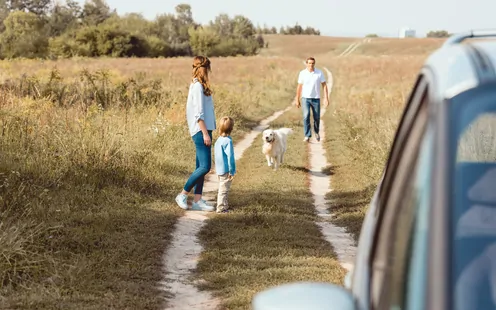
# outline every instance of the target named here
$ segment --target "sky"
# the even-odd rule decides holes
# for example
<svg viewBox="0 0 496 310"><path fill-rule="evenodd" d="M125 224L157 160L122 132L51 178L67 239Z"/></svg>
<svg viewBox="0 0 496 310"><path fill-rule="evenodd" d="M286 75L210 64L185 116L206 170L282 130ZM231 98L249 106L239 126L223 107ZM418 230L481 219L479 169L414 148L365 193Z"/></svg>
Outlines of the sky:
<svg viewBox="0 0 496 310"><path fill-rule="evenodd" d="M238 14L244 15L255 24L274 26L278 29L282 26L293 25L297 23L303 27L310 26L320 30L322 35L337 36L352 36L361 37L372 33L381 36L396 37L400 28L407 27L415 30L418 37L423 37L429 30L446 30L451 33L467 31L473 29L496 29L496 0L385 0L314 0L308 1L282 0L185 0L181 1L169 0L107 0L108 5L120 14L133 12L142 13L147 19L154 19L157 14L174 13L174 8L177 4L186 3L191 5L194 20L202 24L207 23L221 13L225 13L231 16ZM83 4L84 0L77 0Z"/></svg>

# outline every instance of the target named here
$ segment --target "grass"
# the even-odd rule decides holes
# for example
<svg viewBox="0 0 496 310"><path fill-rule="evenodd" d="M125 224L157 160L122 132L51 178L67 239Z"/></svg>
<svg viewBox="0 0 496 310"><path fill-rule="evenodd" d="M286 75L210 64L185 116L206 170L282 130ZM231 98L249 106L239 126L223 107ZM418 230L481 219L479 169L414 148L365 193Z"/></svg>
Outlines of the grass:
<svg viewBox="0 0 496 310"><path fill-rule="evenodd" d="M267 49L263 49L260 55L264 56L293 57L303 60L310 56L324 55L329 56L337 55L344 51L351 43L362 40L359 38L344 38L338 37L316 36L292 35L264 35L265 41L269 44Z"/></svg>
<svg viewBox="0 0 496 310"><path fill-rule="evenodd" d="M0 62L0 304L7 308L86 308L153 309L161 307L171 295L159 289L162 272L162 256L169 243L173 225L183 211L176 207L173 199L194 167L193 148L185 121L185 103L192 59L79 59L54 61L21 60ZM379 176L406 97L427 50L436 42L376 39L344 58L334 58L357 39L296 36L267 36L270 48L264 51L265 56L214 58L212 81L217 116L228 114L236 119L234 142L238 140L262 119L287 106L294 97L297 73L303 68L301 61L310 54L334 72L335 85L331 99L332 108L326 114L326 149L333 174L329 208L337 215L335 222L357 235L366 206ZM277 173L269 170L261 153L261 139L239 161L230 200L235 211L231 214L213 215L199 236L205 248L196 275L205 279L204 288L216 291L228 309L248 309L252 295L266 287L296 280L313 280L341 283L344 272L337 262L331 246L325 242L318 228L307 181L307 155L302 137L301 110L294 109L277 119L274 126L290 126L294 128L286 163ZM385 49L393 54L379 57Z"/></svg>
<svg viewBox="0 0 496 310"><path fill-rule="evenodd" d="M376 56L389 55L402 56L413 55L422 57L442 45L445 39L441 38L424 38L420 39L416 38L406 38L402 39L390 38L374 38L369 42L361 45L354 50L352 54L355 57L360 55L365 56Z"/></svg>
<svg viewBox="0 0 496 310"><path fill-rule="evenodd" d="M333 191L327 195L330 212L335 213L334 223L347 228L357 242L364 215L383 170L401 113L417 74L427 54L421 55L400 55L376 57L355 55L323 61L333 73L334 83L331 99L331 110L323 117L326 124L326 154L334 169L331 181Z"/></svg>
<svg viewBox="0 0 496 310"><path fill-rule="evenodd" d="M151 309L159 307L170 295L159 290L162 267L161 257L170 240L173 225L182 212L175 204L173 199L194 167L193 146L187 132L184 105L189 81L190 59L119 59L91 60L59 61L61 62L15 61L2 63L3 90L0 102L0 211L2 219L0 227L0 303L7 308L35 307L39 309L66 308L98 309L107 307L123 309ZM248 131L253 124L288 105L292 97L290 74L302 66L292 58L275 60L254 58L248 60L244 58L212 59L214 73L212 80L217 115L229 114L237 120L236 138ZM160 99L144 105L150 93ZM52 75L60 76L55 83L49 81Z"/></svg>
<svg viewBox="0 0 496 310"><path fill-rule="evenodd" d="M322 281L341 284L345 271L340 267L330 244L325 241L318 226L314 223L317 219L313 205L313 199L308 187L308 158L307 145L301 142L302 134L301 110L294 108L273 122L273 128L284 127L292 127L296 131L288 140L289 147L284 165L276 172L269 168L261 151L262 141L260 137L238 162L239 172L234 181L230 195L230 203L233 213L216 215L210 219L199 234L204 250L197 269L198 274L206 281L202 288L215 291L222 299L224 309L251 309L250 304L254 294L270 286L295 281Z"/></svg>

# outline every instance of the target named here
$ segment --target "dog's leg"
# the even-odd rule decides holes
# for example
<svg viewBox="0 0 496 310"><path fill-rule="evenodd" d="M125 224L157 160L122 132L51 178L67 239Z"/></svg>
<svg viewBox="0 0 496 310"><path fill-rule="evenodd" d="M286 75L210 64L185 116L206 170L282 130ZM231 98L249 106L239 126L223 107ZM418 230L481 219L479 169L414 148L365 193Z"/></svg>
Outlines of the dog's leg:
<svg viewBox="0 0 496 310"><path fill-rule="evenodd" d="M272 166L272 162L270 161L272 161L270 156L268 155L266 155L267 163L270 168Z"/></svg>
<svg viewBox="0 0 496 310"><path fill-rule="evenodd" d="M274 159L275 165L274 163L274 168L276 171L279 167L281 162L280 159L281 159L280 155L277 155Z"/></svg>

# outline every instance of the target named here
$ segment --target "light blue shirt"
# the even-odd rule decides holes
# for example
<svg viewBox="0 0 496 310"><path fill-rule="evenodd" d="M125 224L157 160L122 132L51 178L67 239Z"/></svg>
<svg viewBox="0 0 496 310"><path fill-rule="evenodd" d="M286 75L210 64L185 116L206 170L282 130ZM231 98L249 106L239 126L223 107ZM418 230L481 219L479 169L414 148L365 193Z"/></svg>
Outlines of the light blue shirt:
<svg viewBox="0 0 496 310"><path fill-rule="evenodd" d="M187 97L186 116L190 135L193 136L198 132L201 131L198 122L200 119L204 120L207 130L215 130L216 128L215 115L212 96L205 96L203 92L203 87L200 82L196 79L194 79L189 88L188 99Z"/></svg>
<svg viewBox="0 0 496 310"><path fill-rule="evenodd" d="M233 175L236 173L236 169L234 149L232 139L230 136L219 136L214 146L215 162L216 171L217 175L222 175L226 173Z"/></svg>

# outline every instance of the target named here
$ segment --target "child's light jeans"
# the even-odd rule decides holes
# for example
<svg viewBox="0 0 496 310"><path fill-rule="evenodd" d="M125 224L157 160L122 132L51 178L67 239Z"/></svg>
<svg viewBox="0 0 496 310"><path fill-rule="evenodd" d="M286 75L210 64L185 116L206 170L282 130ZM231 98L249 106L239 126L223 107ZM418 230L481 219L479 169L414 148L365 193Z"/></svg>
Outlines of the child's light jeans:
<svg viewBox="0 0 496 310"><path fill-rule="evenodd" d="M233 180L229 180L229 173L226 173L222 175L218 175L219 185L217 200L217 205L216 210L217 212L221 212L229 209L228 200L228 194Z"/></svg>

